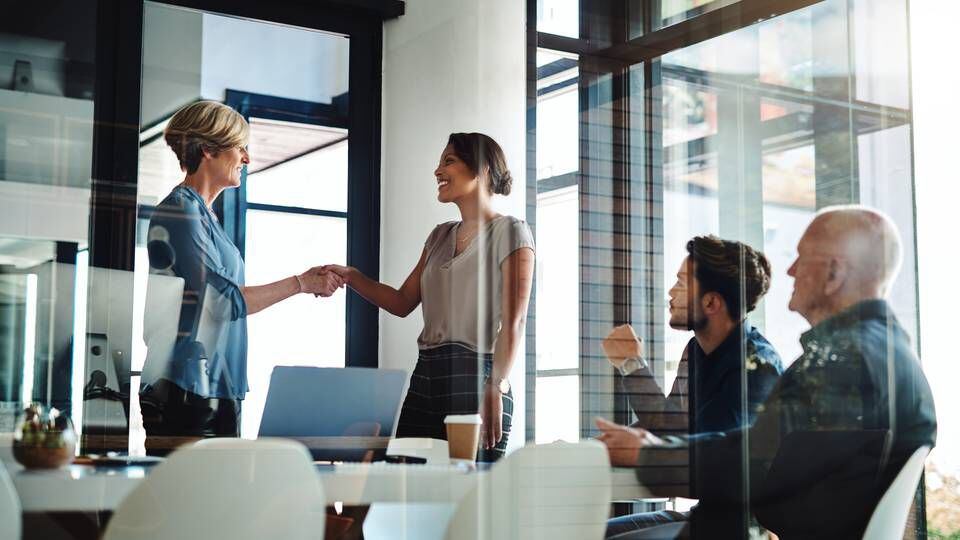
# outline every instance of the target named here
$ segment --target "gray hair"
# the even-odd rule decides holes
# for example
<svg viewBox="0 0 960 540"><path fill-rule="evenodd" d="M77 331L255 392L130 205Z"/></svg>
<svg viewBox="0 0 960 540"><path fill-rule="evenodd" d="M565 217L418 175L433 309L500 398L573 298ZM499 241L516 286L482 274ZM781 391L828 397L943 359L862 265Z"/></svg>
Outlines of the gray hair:
<svg viewBox="0 0 960 540"><path fill-rule="evenodd" d="M839 248L848 259L857 275L866 282L875 284L885 295L898 275L902 262L902 243L900 233L891 218L881 211L861 205L839 205L822 208L817 214L814 221L822 226L835 247Z"/></svg>

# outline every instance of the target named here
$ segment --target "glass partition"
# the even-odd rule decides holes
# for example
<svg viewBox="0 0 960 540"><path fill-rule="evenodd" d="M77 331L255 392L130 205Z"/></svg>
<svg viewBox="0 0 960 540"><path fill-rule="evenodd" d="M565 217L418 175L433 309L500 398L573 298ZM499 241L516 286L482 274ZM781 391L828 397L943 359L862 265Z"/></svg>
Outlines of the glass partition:
<svg viewBox="0 0 960 540"><path fill-rule="evenodd" d="M537 49L537 59L578 52L579 160L576 175L577 234L553 221L560 194L537 194L538 276L536 315L538 321L536 431L539 442L542 421L553 434L571 412L558 406L579 391L579 437L597 436L596 416L647 429L659 436L705 432L702 405L719 382L706 344L697 314L678 315L678 309L698 296L684 296L695 283L703 295L703 273L687 265L698 265L691 239L708 235L750 247L732 267L738 269L741 302L750 300L751 253L762 253L769 267L766 285L743 315L744 347L757 347L746 334L757 335L760 353L743 352L744 373L736 406L746 426L755 418L752 408L765 400L748 392L766 350L793 374L804 367L791 367L811 354L801 338L818 320L798 306L798 244L820 209L859 203L887 215L901 241L904 262L885 297L904 332L901 343L916 354L919 350L912 135L906 1L852 2L827 0L755 20L736 16L755 12L758 2L655 2L604 18L592 4L589 34L578 37L599 46L590 50L549 40L561 50ZM544 335L543 316L555 327L562 317L557 298L570 298L571 283L551 277L557 270L548 264L553 252L579 251L579 365L563 375L576 376L579 385L567 384L563 393L539 370L560 339ZM537 62L537 192L544 183L541 165L557 155L569 155L553 127L561 117L542 94L549 74ZM640 342L634 352L642 360L624 371L611 340L633 341L612 329L629 323ZM735 536L763 530L759 522L744 520ZM922 421L932 420L932 401L926 393L924 415ZM658 470L653 485L670 484L664 468ZM722 19L732 28L719 31L704 21ZM668 503L667 509L686 509L692 504ZM642 384L627 372L647 376ZM909 526L920 530L923 518ZM698 465L690 460L691 476Z"/></svg>
<svg viewBox="0 0 960 540"><path fill-rule="evenodd" d="M8 6L0 28L0 314L0 432L12 432L16 417L28 403L37 402L79 419L84 393L72 391L71 379L84 378L84 335L76 336L74 322L85 319L83 253L89 244L88 231L94 139L94 111L97 29L97 1L65 5L39 19L27 6Z"/></svg>

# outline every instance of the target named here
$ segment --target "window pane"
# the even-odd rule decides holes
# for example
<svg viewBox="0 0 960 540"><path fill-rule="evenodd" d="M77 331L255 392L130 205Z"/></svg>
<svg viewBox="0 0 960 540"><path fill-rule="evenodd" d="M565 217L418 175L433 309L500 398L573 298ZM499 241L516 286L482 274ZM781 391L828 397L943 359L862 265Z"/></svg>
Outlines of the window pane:
<svg viewBox="0 0 960 540"><path fill-rule="evenodd" d="M275 365L298 365L328 367L343 367L345 355L345 291L339 291L331 298L316 298L306 294L301 294L249 316L248 376L250 389L243 406L242 436L256 437L272 369ZM317 265L346 263L346 219L250 210L247 214L246 241L246 281L248 285L264 284L286 278Z"/></svg>
<svg viewBox="0 0 960 540"><path fill-rule="evenodd" d="M537 342L537 369L553 369L576 368L579 364L579 282L578 201L576 185L561 190L540 194L538 198L538 207L536 283L537 289L536 301L537 305L536 330L538 336L550 336Z"/></svg>
<svg viewBox="0 0 960 540"><path fill-rule="evenodd" d="M348 147L346 130L286 122L270 121L252 118L250 151L251 159L246 180L247 202L339 211L347 211L348 160Z"/></svg>
<svg viewBox="0 0 960 540"><path fill-rule="evenodd" d="M677 279L676 274L687 253L685 247L687 241L695 235L717 234L719 225L718 177L716 149L717 117L717 94L706 86L667 76L673 66L665 61L663 70L665 74L663 86L663 160L663 216L668 225L663 228L663 291L669 291ZM665 381L663 388L667 388L675 375L683 350L690 338L689 334L666 327L663 337L664 347L663 365ZM669 308L664 300L654 299L660 304L665 322L670 319Z"/></svg>
<svg viewBox="0 0 960 540"><path fill-rule="evenodd" d="M772 20L768 23L760 25L758 32L758 49L759 57L758 78L760 82L809 91L813 90L814 67L811 60L813 47L812 14L811 10L802 10Z"/></svg>
<svg viewBox="0 0 960 540"><path fill-rule="evenodd" d="M537 378L536 389L536 408L537 414L535 443L547 443L559 440L574 442L578 441L580 437L579 420L580 415L579 400L579 376L542 376Z"/></svg>
<svg viewBox="0 0 960 540"><path fill-rule="evenodd" d="M943 50L957 46L958 40L955 23L960 14L960 3L910 2L912 82L917 213L918 271L922 363L935 397L938 414L937 444L927 461L925 478L928 538L960 538L960 414L960 394L957 390L957 382L960 378L960 365L956 360L956 293L953 285L957 273L954 250L956 231L954 223L960 192L960 185L954 179L957 158L955 132L958 120L956 104L957 89L960 85L960 70L944 68Z"/></svg>
<svg viewBox="0 0 960 540"><path fill-rule="evenodd" d="M692 9L701 8L711 3L713 0L663 0L661 3L661 17L664 19L679 18L678 15L682 16Z"/></svg>
<svg viewBox="0 0 960 540"><path fill-rule="evenodd" d="M541 32L572 37L579 37L579 0L537 0L537 31Z"/></svg>
<svg viewBox="0 0 960 540"><path fill-rule="evenodd" d="M770 288L764 298L763 309L765 328L765 336L778 347L778 351L785 362L790 362L802 352L796 333L807 324L801 316L789 310L788 306L793 288L793 280L786 272L796 257L796 246L804 230L815 213L816 183L814 171L814 146L808 141L805 145L778 152L764 154L762 175L763 181L764 253L770 262L773 273Z"/></svg>
<svg viewBox="0 0 960 540"><path fill-rule="evenodd" d="M909 197L911 178L880 178L909 168L901 154L910 151L908 142L881 135L900 125L876 106L868 103L861 114L849 114L853 107L826 105L816 95L854 102L856 89L837 83L851 69L853 56L866 60L876 53L861 46L853 51L837 29L847 15L827 5L796 11L663 56L664 225L664 288L673 283L672 275L684 255L683 244L691 235L708 233L741 240L763 250L773 265L773 279L768 294L751 318L774 344L787 364L801 352L796 336L809 325L800 316L786 309L794 281L785 273L795 257L798 238L818 207L856 201L872 204L895 216L902 212L887 194L894 185L909 191L898 196L904 201ZM908 324L916 319L906 293L895 304ZM668 329L665 337L668 359L684 344ZM901 273L900 280L909 290L914 278ZM905 217L895 219L907 230L913 227ZM884 68L904 75L905 66ZM878 122L890 128L873 134ZM912 216L912 206L902 210Z"/></svg>
<svg viewBox="0 0 960 540"><path fill-rule="evenodd" d="M577 171L579 163L579 154L577 130L578 96L575 85L567 90L553 94L540 100L537 117L538 123L537 135L538 143L537 162L537 180Z"/></svg>
<svg viewBox="0 0 960 540"><path fill-rule="evenodd" d="M537 176L538 180L576 171L579 167L579 103L577 87L578 77L577 59L540 50L537 57L538 71L537 142Z"/></svg>
<svg viewBox="0 0 960 540"><path fill-rule="evenodd" d="M655 26L659 27L672 25L724 6L735 3L738 0L661 0L661 20L656 22Z"/></svg>

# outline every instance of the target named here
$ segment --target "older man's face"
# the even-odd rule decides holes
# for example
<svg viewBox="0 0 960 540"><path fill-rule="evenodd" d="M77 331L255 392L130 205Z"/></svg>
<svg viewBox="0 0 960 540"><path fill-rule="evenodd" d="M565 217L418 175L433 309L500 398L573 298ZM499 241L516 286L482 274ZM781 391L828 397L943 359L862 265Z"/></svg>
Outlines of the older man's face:
<svg viewBox="0 0 960 540"><path fill-rule="evenodd" d="M788 270L788 275L794 278L794 288L789 304L789 309L798 313L809 320L811 315L826 302L825 286L828 278L830 258L824 254L829 253L827 243L831 241L820 233L820 228L815 221L806 230L798 245L798 254L796 259Z"/></svg>

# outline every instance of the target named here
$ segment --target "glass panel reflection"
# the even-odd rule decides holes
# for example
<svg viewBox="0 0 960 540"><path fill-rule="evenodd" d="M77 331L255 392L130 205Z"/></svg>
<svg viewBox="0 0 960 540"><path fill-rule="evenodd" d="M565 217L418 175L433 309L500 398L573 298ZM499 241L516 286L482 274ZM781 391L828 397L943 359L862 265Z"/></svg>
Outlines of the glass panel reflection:
<svg viewBox="0 0 960 540"><path fill-rule="evenodd" d="M71 377L83 378L83 342L74 337L75 293L88 285L76 275L77 252L87 247L93 139L97 24L96 2L56 4L56 9L46 9L30 4L4 6L4 22L0 37L0 433L13 431L15 415L29 402L36 401L69 414L77 412L83 394L71 393Z"/></svg>

